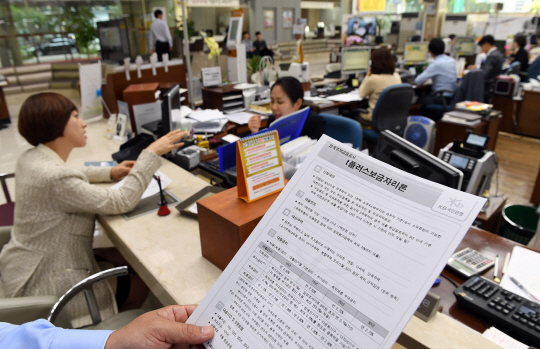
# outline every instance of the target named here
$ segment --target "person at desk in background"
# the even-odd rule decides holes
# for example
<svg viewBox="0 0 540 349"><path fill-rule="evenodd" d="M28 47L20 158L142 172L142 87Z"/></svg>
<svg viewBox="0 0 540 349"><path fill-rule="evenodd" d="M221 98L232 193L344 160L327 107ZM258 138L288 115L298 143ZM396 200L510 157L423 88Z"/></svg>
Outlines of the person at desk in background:
<svg viewBox="0 0 540 349"><path fill-rule="evenodd" d="M420 100L421 106L421 115L428 117L436 122L443 116L442 112L431 116L424 106L431 104L443 104L442 98L445 98L448 106L457 87L456 80L457 82L456 62L454 59L444 54L445 44L442 39L437 38L431 40L428 46L429 52L434 60L421 74L416 77L415 82L416 85L422 85L431 78L432 82L432 95L423 95ZM452 92L444 92L443 97L433 94L433 92L444 89L454 91Z"/></svg>
<svg viewBox="0 0 540 349"><path fill-rule="evenodd" d="M395 61L390 51L385 48L379 48L372 53L370 70L360 86L358 90L360 98L365 98L369 96L369 106L367 114L360 114L360 119L358 120L364 128L372 126L372 113L376 105L378 99L383 90L389 86L403 83L398 73L395 73Z"/></svg>
<svg viewBox="0 0 540 349"><path fill-rule="evenodd" d="M19 133L34 147L20 155L16 167L16 203L14 224L9 243L5 245L0 254L0 298L48 295L61 296L78 282L95 273L100 271L92 247L96 214L118 214L130 211L138 204L154 173L161 165L160 156L183 145L175 143L188 134L179 130L170 132L147 147L135 161L125 161L114 167L85 167L77 170L65 164L72 149L86 146L86 122L80 118L76 107L67 97L54 93L40 93L29 97L22 105L18 120ZM118 311L140 307L148 295L148 289L136 274L130 274L127 280L118 280L116 298L107 282L95 284L94 290L102 319L106 319ZM74 328L93 324L83 295L79 294L65 307ZM94 186L89 182L110 182L127 176L126 182L120 190ZM116 249L102 249L99 256L114 263L121 257Z"/></svg>
<svg viewBox="0 0 540 349"><path fill-rule="evenodd" d="M504 57L502 53L496 48L495 43L494 37L490 35L485 35L487 36L482 37L478 44L481 48L481 52L486 54L486 58L480 67L473 65L468 67L469 70L480 68L484 71L486 82L493 82L496 76L500 75L502 72L502 67L504 63Z"/></svg>
<svg viewBox="0 0 540 349"><path fill-rule="evenodd" d="M447 37L450 39L450 42L448 46L448 50L447 53L448 53L450 57L454 58L456 57L455 48L456 35L455 34L451 34Z"/></svg>
<svg viewBox="0 0 540 349"><path fill-rule="evenodd" d="M282 116L284 116L300 110L303 104L303 89L301 84L295 77L283 77L276 80L271 89L271 109L273 114L268 119L268 125ZM307 136L312 139L318 139L326 132L326 122L324 118L320 116L314 111L310 109L301 132L300 136ZM253 115L248 122L248 128L253 133L258 132L261 127L261 115Z"/></svg>
<svg viewBox="0 0 540 349"><path fill-rule="evenodd" d="M253 47L255 48L255 52L254 54L262 57L264 56L268 56L273 57L274 53L273 51L268 48L266 43L265 40L262 40L262 35L260 31L256 31L256 39L253 43Z"/></svg>
<svg viewBox="0 0 540 349"><path fill-rule="evenodd" d="M245 44L246 50L246 55L248 58L252 58L255 51L255 49L253 46L251 41L250 40L250 35L248 31L244 31L242 34L242 39L241 43Z"/></svg>
<svg viewBox="0 0 540 349"><path fill-rule="evenodd" d="M520 71L526 73L529 65L529 55L525 47L527 43L526 36L517 34L514 38L512 50L507 50L505 53L506 56L511 58L511 63L518 62L521 64Z"/></svg>
<svg viewBox="0 0 540 349"><path fill-rule="evenodd" d="M150 33L149 37L150 45L150 55L155 52L157 53L158 61L162 63L162 56L164 53L168 53L172 50L173 44L171 34L168 26L166 22L162 20L163 16L163 12L159 9L154 11L154 15L156 19L153 21L150 27Z"/></svg>
<svg viewBox="0 0 540 349"><path fill-rule="evenodd" d="M135 349L150 349L175 348L199 348L204 349L203 343L213 337L214 333L212 326L197 326L184 323L195 309L197 305L173 305L143 314L117 331L99 330L77 330L56 328L48 321L41 319L18 326L0 322L0 347L5 348L17 349L21 348L46 349L80 348L89 349L120 349L124 348Z"/></svg>

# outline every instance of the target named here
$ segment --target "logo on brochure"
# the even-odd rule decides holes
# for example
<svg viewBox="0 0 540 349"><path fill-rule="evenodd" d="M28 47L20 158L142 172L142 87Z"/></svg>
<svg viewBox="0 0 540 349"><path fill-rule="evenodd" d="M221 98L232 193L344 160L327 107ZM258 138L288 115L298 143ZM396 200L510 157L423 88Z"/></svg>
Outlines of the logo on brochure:
<svg viewBox="0 0 540 349"><path fill-rule="evenodd" d="M450 198L448 202L451 205L449 206L454 206L458 208L463 208L464 205L460 202L462 202L462 200L458 200L457 198L454 199Z"/></svg>
<svg viewBox="0 0 540 349"><path fill-rule="evenodd" d="M296 194L297 197L302 198L304 196L304 192L302 191L298 191Z"/></svg>
<svg viewBox="0 0 540 349"><path fill-rule="evenodd" d="M216 305L216 308L220 311L223 309L224 305L220 300Z"/></svg>
<svg viewBox="0 0 540 349"><path fill-rule="evenodd" d="M321 166L319 166L317 165L314 169L314 171L318 173L322 170Z"/></svg>

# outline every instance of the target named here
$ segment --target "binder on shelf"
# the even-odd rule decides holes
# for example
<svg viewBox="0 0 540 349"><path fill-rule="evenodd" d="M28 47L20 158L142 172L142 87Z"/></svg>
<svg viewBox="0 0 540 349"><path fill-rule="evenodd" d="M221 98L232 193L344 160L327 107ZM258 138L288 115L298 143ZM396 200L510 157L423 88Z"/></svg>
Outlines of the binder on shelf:
<svg viewBox="0 0 540 349"><path fill-rule="evenodd" d="M248 203L265 197L280 191L284 188L285 182L278 131L274 130L256 134L237 141L237 150L236 154L237 172L238 197Z"/></svg>

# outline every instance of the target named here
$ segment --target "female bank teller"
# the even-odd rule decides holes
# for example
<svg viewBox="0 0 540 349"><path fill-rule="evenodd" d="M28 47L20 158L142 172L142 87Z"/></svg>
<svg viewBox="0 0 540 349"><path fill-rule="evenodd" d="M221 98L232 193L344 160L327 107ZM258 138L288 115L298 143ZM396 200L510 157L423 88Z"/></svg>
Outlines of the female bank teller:
<svg viewBox="0 0 540 349"><path fill-rule="evenodd" d="M372 122L372 114L380 95L385 88L392 85L401 84L401 77L395 71L395 61L389 50L385 48L379 48L372 52L370 71L364 79L358 90L359 95L361 98L365 98L369 96L369 106L367 114L360 114L361 119L359 120L363 126L371 126Z"/></svg>
<svg viewBox="0 0 540 349"><path fill-rule="evenodd" d="M288 115L297 111L303 106L303 89L301 84L295 77L283 77L276 80L271 89L271 109L273 114L268 118L268 125L282 116ZM307 136L312 139L318 139L326 132L326 120L311 109L308 114L300 135ZM248 127L252 133L258 132L261 127L261 115L253 115L248 122Z"/></svg>
<svg viewBox="0 0 540 349"><path fill-rule="evenodd" d="M10 241L0 252L0 297L6 298L26 296L49 295L61 296L78 282L100 270L92 251L92 244L96 214L118 214L130 211L136 206L155 172L161 165L160 156L183 144L174 144L187 134L180 131L173 131L154 142L142 152L136 162L126 161L112 168L97 167L73 168L67 166L66 161L72 149L86 146L86 122L79 118L76 106L64 96L53 93L41 93L29 97L21 107L18 124L19 132L34 147L21 155L16 164L16 203L14 225ZM94 289L102 320L118 311L114 295L107 282L95 284ZM75 329L92 323L83 295L80 294L67 305L68 314ZM127 176L125 184L119 191L95 186L89 182L108 182Z"/></svg>

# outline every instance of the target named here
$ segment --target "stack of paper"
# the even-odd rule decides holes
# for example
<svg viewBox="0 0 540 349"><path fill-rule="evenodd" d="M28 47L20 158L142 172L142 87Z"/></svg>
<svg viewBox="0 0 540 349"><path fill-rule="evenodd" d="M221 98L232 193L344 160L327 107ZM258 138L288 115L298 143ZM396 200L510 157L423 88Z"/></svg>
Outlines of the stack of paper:
<svg viewBox="0 0 540 349"><path fill-rule="evenodd" d="M228 119L224 118L220 119L218 119L202 122L193 122L192 125L193 129L195 133L220 133L223 128L228 121Z"/></svg>
<svg viewBox="0 0 540 349"><path fill-rule="evenodd" d="M144 199L153 195L159 193L159 186L156 180L152 179L146 190L144 192L141 199ZM167 176L159 170L154 173L155 177L160 177L162 189L165 189L173 180ZM112 186L111 185L111 189L119 190L125 183L127 179L127 177Z"/></svg>
<svg viewBox="0 0 540 349"><path fill-rule="evenodd" d="M323 107L326 106L330 106L334 104L332 101L325 98L317 97L305 97L304 100L306 105L317 106Z"/></svg>
<svg viewBox="0 0 540 349"><path fill-rule="evenodd" d="M229 121L233 122L240 125L247 124L249 120L254 114L252 113L242 112L238 112L240 113L227 114L226 117Z"/></svg>
<svg viewBox="0 0 540 349"><path fill-rule="evenodd" d="M200 122L204 122L217 119L222 119L224 118L224 114L220 111L216 109L200 109L200 108L196 110L189 114L189 118L193 119Z"/></svg>
<svg viewBox="0 0 540 349"><path fill-rule="evenodd" d="M491 327L483 333L483 337L484 337L495 343L501 347L505 349L528 349L528 346L516 340L494 327Z"/></svg>
<svg viewBox="0 0 540 349"><path fill-rule="evenodd" d="M316 143L318 141L313 140L306 136L303 136L296 139L285 144L281 147L282 155L283 160L287 162L291 165L296 167L301 164Z"/></svg>
<svg viewBox="0 0 540 349"><path fill-rule="evenodd" d="M339 102L345 102L360 101L363 99L359 97L357 89L350 92L327 97L328 100Z"/></svg>
<svg viewBox="0 0 540 349"><path fill-rule="evenodd" d="M505 289L529 300L534 301L525 291L518 287L515 283L511 281L510 277L512 277L524 286L526 290L538 298L540 298L540 268L533 266L540 266L540 253L518 246L514 246L511 258L506 271L501 281L500 285Z"/></svg>

